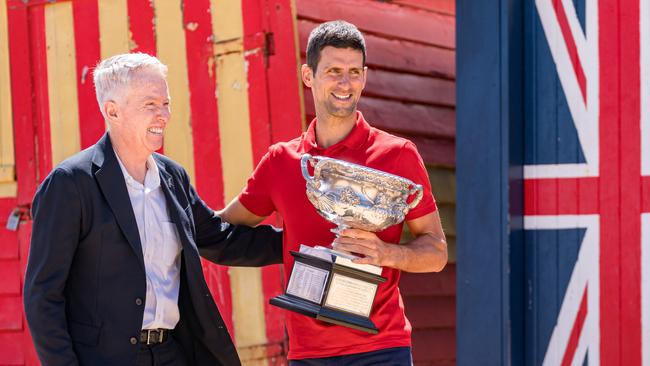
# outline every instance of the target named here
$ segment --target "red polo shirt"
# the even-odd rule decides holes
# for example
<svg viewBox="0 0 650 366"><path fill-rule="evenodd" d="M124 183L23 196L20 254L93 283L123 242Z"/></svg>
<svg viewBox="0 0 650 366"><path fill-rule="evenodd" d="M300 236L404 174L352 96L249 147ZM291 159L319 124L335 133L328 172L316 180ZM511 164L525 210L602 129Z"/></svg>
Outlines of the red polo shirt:
<svg viewBox="0 0 650 366"><path fill-rule="evenodd" d="M315 137L315 126L316 120L312 121L307 131L294 140L273 145L259 163L239 198L240 202L253 213L259 216L267 216L276 211L283 217L285 282L287 283L294 261L288 250L298 250L300 244L329 246L335 238L331 230L335 225L321 217L305 195L306 183L301 173L300 158L305 153L336 158L377 169L404 177L424 186L424 196L420 203L406 215L406 220L412 220L435 211L436 207L425 167L413 143L369 126L359 111L356 125L345 139L325 149L318 148ZM411 346L411 325L405 316L403 303L398 287L400 271L385 267L381 275L388 280L379 286L370 318L379 329L379 333L375 335L323 322L292 312L287 312L287 324L289 339L289 359L317 358L359 353L400 346ZM403 223L388 228L377 234L384 242L399 244Z"/></svg>

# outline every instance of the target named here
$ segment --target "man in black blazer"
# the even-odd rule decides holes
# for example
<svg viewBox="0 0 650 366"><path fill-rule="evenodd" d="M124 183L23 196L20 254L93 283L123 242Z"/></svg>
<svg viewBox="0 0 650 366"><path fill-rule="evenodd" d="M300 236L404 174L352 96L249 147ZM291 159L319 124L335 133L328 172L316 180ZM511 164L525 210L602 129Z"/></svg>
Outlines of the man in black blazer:
<svg viewBox="0 0 650 366"><path fill-rule="evenodd" d="M166 80L167 67L154 57L142 54L128 54L111 57L97 66L94 77L98 101L110 130L94 145L59 164L39 187L33 202L33 230L24 291L25 312L38 355L43 365L236 365L240 363L234 346L205 282L199 256L220 264L239 266L258 266L282 262L281 233L268 226L251 227L230 225L222 221L200 198L191 185L187 173L177 163L155 152L162 146L164 129L170 119L169 98Z"/></svg>

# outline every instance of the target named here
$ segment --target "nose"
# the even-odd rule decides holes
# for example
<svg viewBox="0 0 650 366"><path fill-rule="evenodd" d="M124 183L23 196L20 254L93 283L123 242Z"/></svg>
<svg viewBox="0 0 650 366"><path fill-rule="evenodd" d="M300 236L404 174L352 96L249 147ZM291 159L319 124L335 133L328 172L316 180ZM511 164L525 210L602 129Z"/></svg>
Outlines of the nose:
<svg viewBox="0 0 650 366"><path fill-rule="evenodd" d="M162 122L167 123L171 116L171 111L169 106L164 106L159 109L158 118L158 120Z"/></svg>

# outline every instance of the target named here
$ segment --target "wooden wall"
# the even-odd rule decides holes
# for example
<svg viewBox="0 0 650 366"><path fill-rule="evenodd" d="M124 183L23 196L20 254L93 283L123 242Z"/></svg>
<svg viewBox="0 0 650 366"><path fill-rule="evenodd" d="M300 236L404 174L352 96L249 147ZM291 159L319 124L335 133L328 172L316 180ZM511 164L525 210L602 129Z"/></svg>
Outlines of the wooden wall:
<svg viewBox="0 0 650 366"><path fill-rule="evenodd" d="M455 262L455 59L455 0L402 0L384 1L362 0L336 0L330 1L296 0L299 46L304 64L307 39L311 30L323 21L342 19L355 24L364 34L367 46L368 81L359 108L371 125L411 140L416 144L427 165L434 195L437 200L450 247L450 261ZM451 263L441 274L403 274L400 285L408 316L414 328L413 337L414 359L416 365L449 365L455 363L455 263ZM314 108L310 89L304 89L306 120L314 119Z"/></svg>

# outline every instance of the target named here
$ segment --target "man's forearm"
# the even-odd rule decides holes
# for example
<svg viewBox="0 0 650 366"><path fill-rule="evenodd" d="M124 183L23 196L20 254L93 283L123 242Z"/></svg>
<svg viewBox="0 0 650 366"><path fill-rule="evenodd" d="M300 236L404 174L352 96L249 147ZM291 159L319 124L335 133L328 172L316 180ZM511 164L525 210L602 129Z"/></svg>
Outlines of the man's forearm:
<svg viewBox="0 0 650 366"><path fill-rule="evenodd" d="M399 269L408 272L440 272L445 266L448 259L447 244L445 240L429 233L421 234L421 235L409 242L398 245L391 245L391 254L387 258L386 266Z"/></svg>

